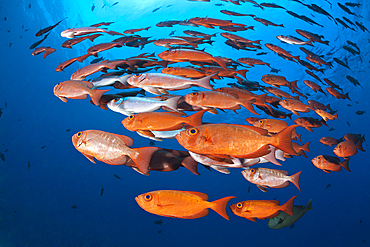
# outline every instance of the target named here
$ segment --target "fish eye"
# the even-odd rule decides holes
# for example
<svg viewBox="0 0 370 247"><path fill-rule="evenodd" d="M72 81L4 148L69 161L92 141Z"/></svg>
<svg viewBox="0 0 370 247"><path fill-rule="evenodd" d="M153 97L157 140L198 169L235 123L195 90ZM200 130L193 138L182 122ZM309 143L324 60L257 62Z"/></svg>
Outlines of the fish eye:
<svg viewBox="0 0 370 247"><path fill-rule="evenodd" d="M135 74L134 77L139 77L139 75Z"/></svg>
<svg viewBox="0 0 370 247"><path fill-rule="evenodd" d="M82 134L82 132L79 132L75 135L78 137L80 137Z"/></svg>
<svg viewBox="0 0 370 247"><path fill-rule="evenodd" d="M320 156L316 158L319 160L322 158Z"/></svg>
<svg viewBox="0 0 370 247"><path fill-rule="evenodd" d="M251 170L250 168L250 173L254 174L255 172L256 174L256 170L252 168Z"/></svg>
<svg viewBox="0 0 370 247"><path fill-rule="evenodd" d="M196 96L197 94L197 92L194 92L190 94L193 96Z"/></svg>
<svg viewBox="0 0 370 247"><path fill-rule="evenodd" d="M145 200L148 201L152 200L152 198L151 194L146 194L144 197Z"/></svg>
<svg viewBox="0 0 370 247"><path fill-rule="evenodd" d="M115 102L119 101L119 98L115 98L114 101Z"/></svg>
<svg viewBox="0 0 370 247"><path fill-rule="evenodd" d="M189 134L192 135L194 135L198 133L198 130L194 128L193 128L189 130Z"/></svg>
<svg viewBox="0 0 370 247"><path fill-rule="evenodd" d="M259 123L262 124L263 124L263 120L259 120Z"/></svg>
<svg viewBox="0 0 370 247"><path fill-rule="evenodd" d="M134 119L134 115L130 115L128 118L129 120L133 120Z"/></svg>
<svg viewBox="0 0 370 247"><path fill-rule="evenodd" d="M241 207L242 209L242 203L238 203L237 202L236 207L240 209Z"/></svg>

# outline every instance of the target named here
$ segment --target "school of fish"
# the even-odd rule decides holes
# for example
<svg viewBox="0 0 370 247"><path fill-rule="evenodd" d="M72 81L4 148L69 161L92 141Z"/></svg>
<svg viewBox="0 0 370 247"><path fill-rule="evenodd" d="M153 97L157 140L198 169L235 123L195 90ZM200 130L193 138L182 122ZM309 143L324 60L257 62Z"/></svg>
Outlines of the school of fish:
<svg viewBox="0 0 370 247"><path fill-rule="evenodd" d="M57 83L54 88L54 95L66 103L68 99L86 99L89 94L92 105L123 114L121 127L154 141L161 141L174 137L185 150L175 150L156 147L133 147L135 134L129 136L97 130L82 130L72 136L72 145L89 160L95 164L95 159L110 165L125 165L144 175L149 175L149 171L173 171L182 167L199 176L198 164L228 175L231 168L239 168L244 178L265 193L269 189L278 188L282 189L292 183L298 190L305 189L299 182L302 171L297 171L291 176L287 170L266 168L258 166L268 162L281 167L286 159L301 155L307 158L310 142L303 144L302 140L307 130L311 132L323 125L329 126L331 121L338 121L340 117L332 108L308 97L321 93L331 100L351 100L348 93L328 78L323 78L324 72L340 65L350 70L347 61L312 52L312 47L329 46L330 42L322 34L300 29L298 20L295 34L287 35L284 31L284 23L277 23L253 15L251 6L282 15L285 13L313 25L324 27L312 18L289 11L285 7L272 3L258 3L252 0L223 0L215 6L237 7L241 12L225 10L219 11L229 16L226 20L209 17L193 17L187 20L158 22L154 27L150 26L119 31L114 31L107 27L116 23L104 22L85 27L76 27L63 30L60 35L66 39L61 47L69 49L81 42L95 42L85 53L61 63L54 69L59 72L64 71L74 62L82 63L91 56L97 58L72 73L69 80ZM139 206L149 213L174 218L193 219L206 216L210 208L228 220L227 205L235 196L229 196L213 201L208 201L208 195L200 192L172 190L159 190L144 193L134 198ZM293 206L296 195L282 205L276 200L244 200L230 205L231 212L252 221L259 219L270 219L268 226L273 229L278 229L291 225L312 208L311 199L306 206ZM362 134L347 133L341 138L325 136L320 139L320 143L333 147L333 154L320 154L310 161L315 167L327 173L338 172L343 168L350 172L349 163L350 157L365 151L362 145L366 138ZM361 5L353 2L337 3L344 16L335 18L322 7L298 0L291 0L325 17L351 31L369 32L355 12ZM302 66L307 76L298 87L298 80L278 75L279 70L273 68L270 62L257 58L271 52L281 58ZM150 44L165 48L160 54L146 53L131 57L110 60L99 57L104 51L124 47L144 48ZM225 38L225 44L237 50L243 50L253 55L246 56L242 51L238 58L219 57L206 52L208 46L213 45L216 36ZM260 24L282 30L281 35L276 36L276 43L266 43L262 40L248 40L248 29L257 32ZM175 30L168 36L157 40L141 36L136 32L145 32L152 28L171 27L175 25L187 26L192 29L175 36ZM217 114L221 111L231 114L239 110L246 115L246 123L223 123L222 117L218 123L210 123L202 120L209 114ZM41 29L35 36L45 36L31 46L33 56L43 53L45 58L59 49L49 47L38 47L65 18L54 25ZM248 81L247 74L257 66L268 66L272 73L261 75L261 82ZM343 48L354 55L360 54L360 47L348 40ZM294 55L287 51L291 45L298 45L303 53ZM212 30L218 29L218 33L208 34L197 31L200 27ZM112 42L98 43L101 36L112 36ZM348 74L347 78L354 86L361 85L357 79ZM220 80L231 77L235 82L226 87ZM317 113L317 118L300 115L306 113ZM295 124L287 124L286 118L292 120ZM300 92L310 88L312 93ZM194 92L183 92L190 87ZM198 0L198 2L211 2L206 0ZM159 11L160 7L151 12Z"/></svg>

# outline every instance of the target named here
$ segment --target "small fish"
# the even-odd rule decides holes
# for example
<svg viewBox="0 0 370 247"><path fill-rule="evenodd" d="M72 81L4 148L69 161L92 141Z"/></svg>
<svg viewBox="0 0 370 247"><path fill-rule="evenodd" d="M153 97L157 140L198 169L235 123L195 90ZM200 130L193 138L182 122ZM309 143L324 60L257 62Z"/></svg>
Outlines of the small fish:
<svg viewBox="0 0 370 247"><path fill-rule="evenodd" d="M335 130L332 126L328 131L334 131ZM348 123L348 122L347 121L347 123Z"/></svg>
<svg viewBox="0 0 370 247"><path fill-rule="evenodd" d="M31 166L30 165L30 161L28 161L28 170Z"/></svg>
<svg viewBox="0 0 370 247"><path fill-rule="evenodd" d="M170 36L174 35L176 31L175 30L173 31L168 35Z"/></svg>
<svg viewBox="0 0 370 247"><path fill-rule="evenodd" d="M364 115L362 114L366 113L366 109L365 111L361 110L356 111L356 114L359 115Z"/></svg>
<svg viewBox="0 0 370 247"><path fill-rule="evenodd" d="M101 195L102 196L104 192L104 189L102 185L100 196Z"/></svg>
<svg viewBox="0 0 370 247"><path fill-rule="evenodd" d="M167 8L172 6L174 4L171 4L166 6Z"/></svg>
<svg viewBox="0 0 370 247"><path fill-rule="evenodd" d="M151 12L155 12L158 11L161 7L159 7L155 9Z"/></svg>
<svg viewBox="0 0 370 247"><path fill-rule="evenodd" d="M154 146L155 144L156 143L152 140L150 140L149 143L150 146Z"/></svg>
<svg viewBox="0 0 370 247"><path fill-rule="evenodd" d="M293 229L295 226L295 224L292 224L290 227L290 229Z"/></svg>
<svg viewBox="0 0 370 247"><path fill-rule="evenodd" d="M47 146L45 145L40 148L43 149Z"/></svg>
<svg viewBox="0 0 370 247"><path fill-rule="evenodd" d="M102 7L102 10L106 5L105 3Z"/></svg>
<svg viewBox="0 0 370 247"><path fill-rule="evenodd" d="M331 183L327 185L326 188L326 189L330 188L332 184Z"/></svg>
<svg viewBox="0 0 370 247"><path fill-rule="evenodd" d="M350 128L350 124L347 120L347 124Z"/></svg>
<svg viewBox="0 0 370 247"><path fill-rule="evenodd" d="M72 131L71 130L71 129L67 129L66 132Z"/></svg>
<svg viewBox="0 0 370 247"><path fill-rule="evenodd" d="M273 68L269 71L272 73L277 73L281 71L281 69L277 69Z"/></svg>
<svg viewBox="0 0 370 247"><path fill-rule="evenodd" d="M7 19L7 17L4 17L4 21L8 20Z"/></svg>
<svg viewBox="0 0 370 247"><path fill-rule="evenodd" d="M113 176L118 179L122 180L121 177L117 176L119 175L114 174Z"/></svg>
<svg viewBox="0 0 370 247"><path fill-rule="evenodd" d="M154 223L158 225L162 225L164 222L161 220L157 220L159 221L154 221Z"/></svg>
<svg viewBox="0 0 370 247"><path fill-rule="evenodd" d="M158 234L162 233L161 229L160 231L159 229Z"/></svg>
<svg viewBox="0 0 370 247"><path fill-rule="evenodd" d="M116 2L112 4L112 7L118 4L120 2Z"/></svg>
<svg viewBox="0 0 370 247"><path fill-rule="evenodd" d="M94 11L95 7L94 3L93 5L92 3L91 11Z"/></svg>
<svg viewBox="0 0 370 247"><path fill-rule="evenodd" d="M71 208L73 209L77 209L77 206L76 205L72 205Z"/></svg>
<svg viewBox="0 0 370 247"><path fill-rule="evenodd" d="M360 223L362 223L362 220L360 220Z"/></svg>
<svg viewBox="0 0 370 247"><path fill-rule="evenodd" d="M259 53L255 54L257 55L267 55L269 53L265 52L261 52Z"/></svg>
<svg viewBox="0 0 370 247"><path fill-rule="evenodd" d="M0 151L0 159L4 161L5 163L5 158L4 153L3 155Z"/></svg>
<svg viewBox="0 0 370 247"><path fill-rule="evenodd" d="M364 89L361 84L360 84L358 80L353 77L349 75L346 76L346 77L350 82L356 86L358 85L362 87L360 88L363 88Z"/></svg>
<svg viewBox="0 0 370 247"><path fill-rule="evenodd" d="M29 7L30 10L31 7L31 2L28 7Z"/></svg>
<svg viewBox="0 0 370 247"><path fill-rule="evenodd" d="M0 108L0 117L1 117L3 113L2 110L4 108Z"/></svg>
<svg viewBox="0 0 370 247"><path fill-rule="evenodd" d="M250 187L251 188L249 185L247 193L251 192L250 191Z"/></svg>
<svg viewBox="0 0 370 247"><path fill-rule="evenodd" d="M225 6L222 4L215 4L215 6Z"/></svg>

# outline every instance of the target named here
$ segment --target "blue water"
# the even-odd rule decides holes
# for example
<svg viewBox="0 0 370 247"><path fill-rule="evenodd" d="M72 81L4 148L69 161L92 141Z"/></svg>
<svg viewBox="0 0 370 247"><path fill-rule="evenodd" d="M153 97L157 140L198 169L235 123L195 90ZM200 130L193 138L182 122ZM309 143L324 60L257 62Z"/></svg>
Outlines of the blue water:
<svg viewBox="0 0 370 247"><path fill-rule="evenodd" d="M111 7L115 1L17 1L0 3L1 67L0 107L3 113L0 119L0 151L5 157L5 161L0 160L0 246L266 246L370 246L369 181L370 173L368 152L360 152L350 159L351 172L344 171L327 174L314 167L310 160L320 154L333 155L332 148L318 143L322 136L342 137L345 133L361 133L368 137L369 112L359 116L355 111L369 109L369 32L348 30L294 1L283 0L275 2L299 14L308 16L325 27L312 26L287 14L284 10L268 8L262 10L244 2L239 6L221 1L201 2L156 0L122 1ZM235 33L251 40L261 39L263 43L272 43L304 58L298 46L283 44L274 36L290 34L299 37L294 29L302 29L324 35L330 46L316 43L311 51L324 55L326 60L332 61L332 57L347 58L351 71L333 62L333 70L325 66L325 75L348 92L352 100L340 100L314 92L303 84L304 79L315 80L306 75L304 66L282 59L262 45L268 56L256 56L254 52L233 49L224 44L225 39L218 34L212 47L207 44L200 46L213 55L237 59L241 57L255 57L268 62L290 81L297 80L301 92L309 93L311 97L338 110L339 119L328 123L335 130L331 131L325 126L310 132L302 128L298 129L304 143L311 141L309 158L295 157L284 162L282 168L292 174L302 170L300 182L301 193L292 185L282 189L271 189L265 194L245 180L236 168L226 175L199 167L200 177L183 168L169 173L151 171L150 176L142 176L126 166L112 166L99 162L93 164L74 148L71 142L72 135L82 130L95 129L131 136L135 141L134 147L148 146L150 141L124 129L121 123L125 116L98 108L85 100L69 100L66 104L53 95L53 88L56 84L69 79L70 75L93 59L89 58L83 64L75 63L61 72L54 72L58 64L70 58L85 54L92 43L86 40L70 49L60 47L65 40L59 33L67 28L87 26L104 21L114 21L108 29L120 32L134 28L153 27L137 34L155 39L167 37L171 31L177 30L175 35L182 35L182 31L190 29L210 34L224 32L218 28L192 27L176 25L172 28L155 26L159 21L188 19L207 16L255 26L255 31L250 30ZM312 198L313 208L291 228L273 230L267 227L267 220L250 221L236 216L228 209L229 222L211 210L208 216L192 220L169 218L149 214L139 207L134 199L138 194L161 189L207 192L211 201L227 196L237 196L229 204L245 200L266 200L275 198L283 203L296 194L295 205L304 205ZM361 8L351 8L360 18L349 15L339 8L336 1L312 1L304 3L316 3L335 17L345 16L352 21L360 21L369 29L370 2L363 0ZM40 38L33 36L40 29L54 24L65 17L69 17L54 29L42 45L54 47L58 50L44 59L42 55L33 57L29 46ZM157 54L167 49L150 44L142 49L130 47L114 48L99 55L109 59L122 59L148 52ZM217 123L221 122L246 124L245 118L255 116L243 108L236 113L229 111L217 115L205 114L203 121ZM233 17L220 13L222 9L253 14L279 24L283 23L286 28L265 26L249 17ZM247 73L247 78L265 85L261 80L262 75L270 73L270 67L257 65ZM354 56L342 48L347 39L355 43L361 48L361 55ZM155 146L184 150L175 140L165 140ZM346 74L355 77L365 88L356 87L346 79ZM226 78L215 82L218 88L237 80ZM113 38L106 35L95 40L94 44L109 41ZM314 112L301 115L316 117ZM163 220L163 225L154 224L158 220ZM327 56L327 52L334 52L333 56ZM267 116L257 109L263 118ZM268 163L268 168L277 168ZM193 88L178 94L190 92ZM114 178L114 173L122 179ZM218 8L217 3L225 5ZM364 143L365 150L370 148Z"/></svg>

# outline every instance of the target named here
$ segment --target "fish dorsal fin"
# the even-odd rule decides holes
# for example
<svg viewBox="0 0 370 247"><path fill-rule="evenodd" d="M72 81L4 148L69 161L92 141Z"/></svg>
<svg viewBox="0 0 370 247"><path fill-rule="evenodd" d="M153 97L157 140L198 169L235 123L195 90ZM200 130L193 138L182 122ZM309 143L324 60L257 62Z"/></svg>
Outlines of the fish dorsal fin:
<svg viewBox="0 0 370 247"><path fill-rule="evenodd" d="M121 139L126 145L126 146L131 147L133 145L134 141L132 138L122 135L116 134L115 135Z"/></svg>
<svg viewBox="0 0 370 247"><path fill-rule="evenodd" d="M208 195L204 193L200 192L188 191L181 191L183 192L195 195L201 198L206 201L208 200Z"/></svg>
<svg viewBox="0 0 370 247"><path fill-rule="evenodd" d="M265 200L266 202L270 202L276 204L276 205L280 205L280 202L276 200Z"/></svg>

